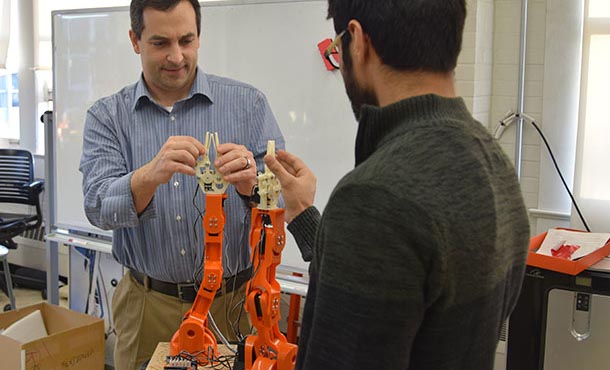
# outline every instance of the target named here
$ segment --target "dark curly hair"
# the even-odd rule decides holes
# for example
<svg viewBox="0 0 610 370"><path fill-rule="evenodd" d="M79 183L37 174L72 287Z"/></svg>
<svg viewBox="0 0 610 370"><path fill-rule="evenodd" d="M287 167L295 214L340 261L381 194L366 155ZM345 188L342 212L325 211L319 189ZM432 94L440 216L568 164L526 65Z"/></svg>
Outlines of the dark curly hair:
<svg viewBox="0 0 610 370"><path fill-rule="evenodd" d="M461 48L466 12L465 0L328 0L328 17L333 19L336 33L344 30L352 19L359 21L364 31L369 37L375 50L385 65L398 70L441 72L449 72L455 69ZM342 39L342 45L345 50L351 40L348 31Z"/></svg>

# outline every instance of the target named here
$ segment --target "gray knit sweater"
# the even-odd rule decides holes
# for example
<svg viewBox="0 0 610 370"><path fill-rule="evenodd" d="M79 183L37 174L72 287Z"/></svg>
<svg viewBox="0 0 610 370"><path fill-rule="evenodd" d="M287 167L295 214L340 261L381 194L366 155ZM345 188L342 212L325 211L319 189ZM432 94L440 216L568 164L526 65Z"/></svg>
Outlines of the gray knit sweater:
<svg viewBox="0 0 610 370"><path fill-rule="evenodd" d="M336 370L361 369L445 369L484 370L493 368L494 356L502 325L515 305L523 277L529 234L529 224L519 186L513 167L503 152L484 127L473 119L460 98L450 99L432 95L425 95L404 100L383 108L364 106L356 143L356 167L341 180L333 191L322 217L313 206L288 225L306 259L314 254L310 268L310 280L299 344L297 369Z"/></svg>

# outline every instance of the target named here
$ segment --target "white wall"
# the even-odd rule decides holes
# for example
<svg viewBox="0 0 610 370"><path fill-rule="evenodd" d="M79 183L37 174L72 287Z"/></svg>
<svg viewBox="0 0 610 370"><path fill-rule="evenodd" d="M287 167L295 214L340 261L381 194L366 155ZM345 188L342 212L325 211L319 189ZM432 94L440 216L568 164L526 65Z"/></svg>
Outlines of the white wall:
<svg viewBox="0 0 610 370"><path fill-rule="evenodd" d="M521 0L495 0L494 57L491 120L494 127L507 111L517 109L519 71L521 16ZM531 0L529 6L529 20L527 44L525 96L525 111L537 120L541 119L542 107L542 98L544 50L545 38L544 30L545 22L544 0ZM538 137L530 126L526 124L524 128L521 182L523 194L528 208L536 208L538 203L539 160L540 142ZM516 125L512 125L504 133L500 140L502 146L511 158L515 158L516 130Z"/></svg>
<svg viewBox="0 0 610 370"><path fill-rule="evenodd" d="M574 149L580 74L580 35L577 28L582 27L582 2L571 0L529 0L526 59L525 105L524 112L533 117L544 132L559 162L562 172L571 187L574 168ZM531 233L536 234L556 226L569 226L570 199L562 186L540 137L531 125L526 123L524 127L521 184L527 207L531 210ZM493 84L491 118L493 128L508 110L517 110L521 17L521 0L495 0ZM511 125L499 141L507 153L514 159L516 138L516 125ZM547 215L546 211L562 214L566 215Z"/></svg>
<svg viewBox="0 0 610 370"><path fill-rule="evenodd" d="M493 13L494 5L493 0L469 0L467 4L467 15L463 37L462 51L459 57L456 72L456 85L457 93L464 98L467 106L473 114L484 126L489 127L489 121L491 102L491 98L493 50Z"/></svg>

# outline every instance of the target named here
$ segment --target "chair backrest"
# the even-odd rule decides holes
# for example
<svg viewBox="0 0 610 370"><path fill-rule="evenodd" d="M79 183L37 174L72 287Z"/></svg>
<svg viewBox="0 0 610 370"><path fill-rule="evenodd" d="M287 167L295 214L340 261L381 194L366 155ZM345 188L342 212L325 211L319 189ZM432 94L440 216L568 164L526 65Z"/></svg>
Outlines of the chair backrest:
<svg viewBox="0 0 610 370"><path fill-rule="evenodd" d="M30 205L38 205L38 195L34 195L27 186L34 180L33 160L32 155L29 151L25 150L11 149L0 149L0 202L25 204Z"/></svg>

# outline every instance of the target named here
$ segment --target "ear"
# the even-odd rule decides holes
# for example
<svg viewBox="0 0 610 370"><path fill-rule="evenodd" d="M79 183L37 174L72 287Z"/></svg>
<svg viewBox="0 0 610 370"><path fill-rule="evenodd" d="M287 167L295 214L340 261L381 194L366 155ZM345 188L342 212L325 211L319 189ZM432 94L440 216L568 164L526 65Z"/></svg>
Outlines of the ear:
<svg viewBox="0 0 610 370"><path fill-rule="evenodd" d="M140 54L140 50L139 41L136 36L134 32L130 29L129 32L129 37L133 48L135 53L138 54Z"/></svg>
<svg viewBox="0 0 610 370"><path fill-rule="evenodd" d="M351 39L350 45L352 58L354 63L362 64L367 62L370 56L372 45L368 36L364 31L359 21L353 19L348 22L348 31L351 35Z"/></svg>

